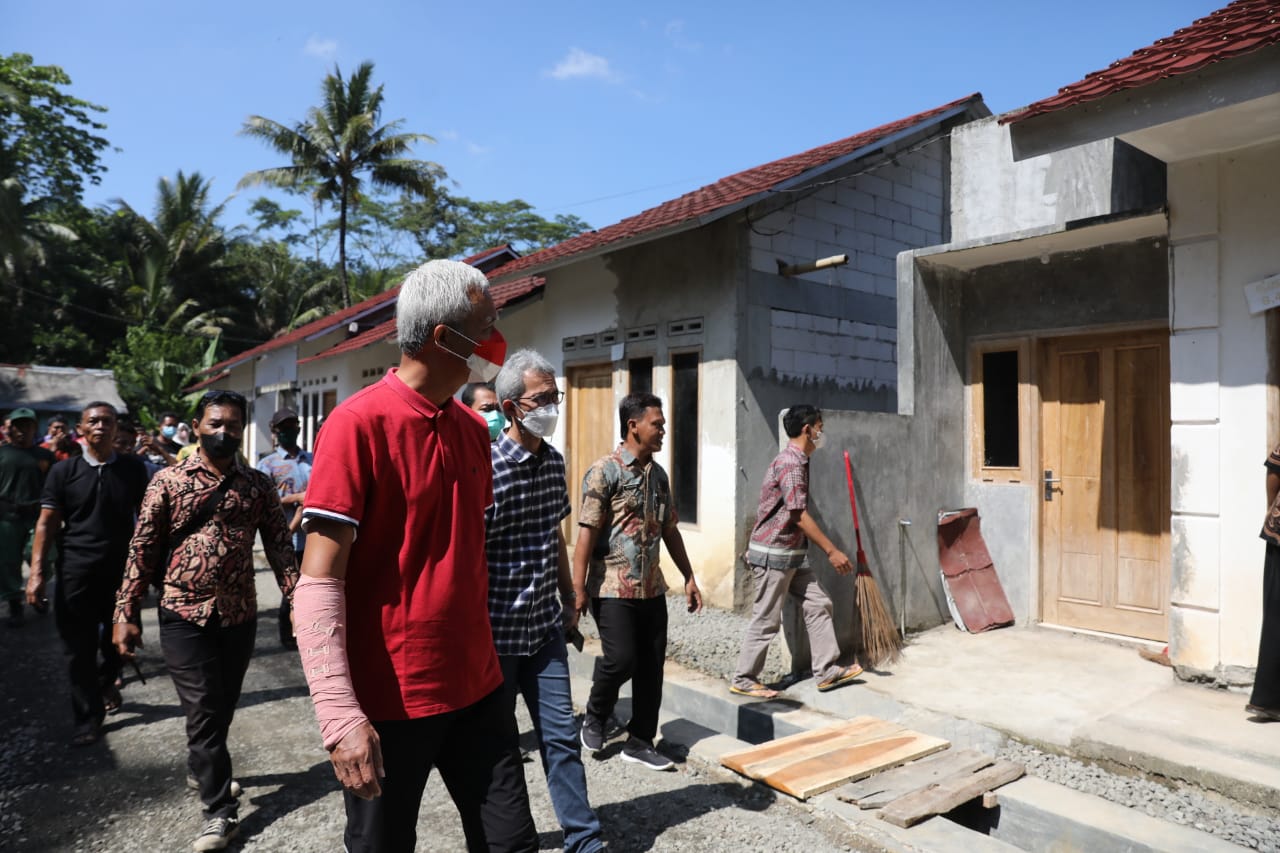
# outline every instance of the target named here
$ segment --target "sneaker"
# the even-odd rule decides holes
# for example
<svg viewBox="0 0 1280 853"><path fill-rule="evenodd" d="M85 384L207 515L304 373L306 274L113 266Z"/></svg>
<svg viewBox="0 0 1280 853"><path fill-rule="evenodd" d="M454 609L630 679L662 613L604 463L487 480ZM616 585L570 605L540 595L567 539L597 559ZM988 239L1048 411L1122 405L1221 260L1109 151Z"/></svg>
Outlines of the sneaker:
<svg viewBox="0 0 1280 853"><path fill-rule="evenodd" d="M230 793L233 798L239 798L242 793L242 786L237 781L233 779L230 785ZM188 774L186 778L186 786L193 791L199 791L199 781L194 775Z"/></svg>
<svg viewBox="0 0 1280 853"><path fill-rule="evenodd" d="M621 756L623 760L639 764L647 769L661 771L673 768L675 764L646 741L633 736L624 744Z"/></svg>
<svg viewBox="0 0 1280 853"><path fill-rule="evenodd" d="M209 851L226 849L230 841L236 834L238 830L238 822L237 818L221 817L216 817L209 820L201 833L195 840L193 844L193 851Z"/></svg>
<svg viewBox="0 0 1280 853"><path fill-rule="evenodd" d="M1272 709L1252 704L1246 705L1246 712L1258 718L1268 721L1280 721L1280 709Z"/></svg>
<svg viewBox="0 0 1280 853"><path fill-rule="evenodd" d="M605 741L604 728L604 723L589 712L584 714L582 722L580 735L582 745L593 755L603 749Z"/></svg>
<svg viewBox="0 0 1280 853"><path fill-rule="evenodd" d="M607 741L618 737L627 732L627 725L619 721L616 716L610 715L603 728L604 734L604 739Z"/></svg>

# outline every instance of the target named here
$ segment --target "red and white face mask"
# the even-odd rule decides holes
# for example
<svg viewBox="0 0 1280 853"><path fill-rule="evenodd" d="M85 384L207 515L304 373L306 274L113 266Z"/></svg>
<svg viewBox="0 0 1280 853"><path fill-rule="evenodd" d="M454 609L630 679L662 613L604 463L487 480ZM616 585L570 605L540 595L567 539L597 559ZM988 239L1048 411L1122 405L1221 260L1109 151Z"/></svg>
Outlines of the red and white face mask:
<svg viewBox="0 0 1280 853"><path fill-rule="evenodd" d="M471 344L473 348L471 355L464 357L445 346L438 343L445 351L466 362L471 371L468 382L491 382L497 375L505 360L507 345L505 339L497 328L493 328L489 338L481 344L477 342L451 327L446 327L454 334Z"/></svg>

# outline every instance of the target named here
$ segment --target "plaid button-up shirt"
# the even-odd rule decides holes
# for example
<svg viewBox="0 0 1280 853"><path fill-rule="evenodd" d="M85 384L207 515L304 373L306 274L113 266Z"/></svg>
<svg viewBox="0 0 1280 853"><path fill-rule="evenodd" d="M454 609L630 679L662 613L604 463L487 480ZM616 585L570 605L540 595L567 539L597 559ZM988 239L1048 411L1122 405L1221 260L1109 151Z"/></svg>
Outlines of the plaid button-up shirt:
<svg viewBox="0 0 1280 853"><path fill-rule="evenodd" d="M544 441L540 453L532 454L504 434L491 447L494 503L486 509L486 553L489 575L488 603L495 646L499 655L532 655L554 636L561 623L562 610L558 580L559 524L570 512L563 455Z"/></svg>

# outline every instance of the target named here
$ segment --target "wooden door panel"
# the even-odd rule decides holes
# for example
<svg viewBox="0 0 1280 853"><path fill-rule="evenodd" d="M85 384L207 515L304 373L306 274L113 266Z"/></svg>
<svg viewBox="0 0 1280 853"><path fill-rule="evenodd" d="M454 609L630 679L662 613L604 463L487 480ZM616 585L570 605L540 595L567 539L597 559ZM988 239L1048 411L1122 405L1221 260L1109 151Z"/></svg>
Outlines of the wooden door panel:
<svg viewBox="0 0 1280 853"><path fill-rule="evenodd" d="M1050 340L1042 348L1042 454L1044 468L1060 479L1049 501L1042 502L1042 613L1045 620L1084 628L1160 640L1166 639L1169 586L1169 486L1168 355L1167 333Z"/></svg>
<svg viewBox="0 0 1280 853"><path fill-rule="evenodd" d="M592 365L584 367L572 368L568 371L567 413L568 417L566 464L572 512L567 521L565 532L566 540L571 544L576 540L578 515L582 494L582 479L589 467L598 459L611 451L618 441L616 429L612 365Z"/></svg>

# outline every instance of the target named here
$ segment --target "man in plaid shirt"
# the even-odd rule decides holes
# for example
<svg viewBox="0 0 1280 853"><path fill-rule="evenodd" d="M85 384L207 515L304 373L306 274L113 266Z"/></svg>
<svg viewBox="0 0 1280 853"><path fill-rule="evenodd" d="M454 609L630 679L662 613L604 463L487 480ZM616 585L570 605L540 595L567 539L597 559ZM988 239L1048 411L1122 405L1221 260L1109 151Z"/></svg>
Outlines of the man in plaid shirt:
<svg viewBox="0 0 1280 853"><path fill-rule="evenodd" d="M810 540L824 551L836 573L847 574L854 569L849 558L832 544L807 511L809 458L823 443L822 412L811 405L801 404L790 407L783 416L783 425L789 443L774 460L764 478L755 522L745 559L751 571L755 592L752 616L745 635L730 692L744 696L769 699L778 694L758 681L770 643L780 628L782 606L786 596L792 596L802 608L812 651L812 667L819 691L826 692L853 682L862 672L860 665L839 666L840 652L833 627L831 601L819 585L809 563L807 549Z"/></svg>
<svg viewBox="0 0 1280 853"><path fill-rule="evenodd" d="M573 602L572 576L560 522L570 514L563 456L545 440L555 430L562 393L557 388L554 367L537 352L525 348L508 357L494 384L498 401L510 425L491 446L493 473L493 503L486 511L486 555L489 573L488 603L494 640L503 676L504 699L513 713L517 690L524 696L539 742L539 749L553 805L564 832L564 849L573 853L590 853L604 849L599 820L590 806L574 722L564 631L577 626L578 614L574 606L562 607L562 600Z"/></svg>

